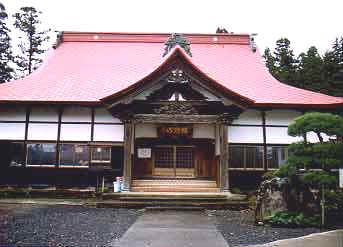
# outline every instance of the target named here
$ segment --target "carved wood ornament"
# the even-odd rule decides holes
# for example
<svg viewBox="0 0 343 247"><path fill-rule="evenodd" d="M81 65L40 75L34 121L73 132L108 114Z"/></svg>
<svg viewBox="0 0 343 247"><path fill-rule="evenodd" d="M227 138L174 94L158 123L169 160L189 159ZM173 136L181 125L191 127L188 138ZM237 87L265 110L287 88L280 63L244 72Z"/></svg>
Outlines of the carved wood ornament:
<svg viewBox="0 0 343 247"><path fill-rule="evenodd" d="M155 109L154 110L155 113L160 114L165 114L174 115L176 114L181 115L179 114L186 115L197 115L198 113L191 103L185 102L176 101L174 102L170 102L169 104L161 106Z"/></svg>
<svg viewBox="0 0 343 247"><path fill-rule="evenodd" d="M178 45L185 50L186 53L190 56L192 56L192 54L190 50L190 43L180 34L174 33L176 34L172 34L170 38L165 42L165 51L163 55L163 57L169 53L169 51L177 45Z"/></svg>

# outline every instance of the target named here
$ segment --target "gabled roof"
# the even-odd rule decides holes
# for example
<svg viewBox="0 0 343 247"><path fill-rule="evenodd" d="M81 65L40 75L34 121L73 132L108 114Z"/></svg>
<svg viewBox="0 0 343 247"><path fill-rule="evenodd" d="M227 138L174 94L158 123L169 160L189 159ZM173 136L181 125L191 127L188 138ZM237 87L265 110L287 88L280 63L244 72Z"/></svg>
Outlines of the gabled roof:
<svg viewBox="0 0 343 247"><path fill-rule="evenodd" d="M24 79L13 81L0 85L0 102L75 103L100 103L101 99L117 94L141 81L159 68L171 55L163 57L164 49L164 43L172 34L106 33L89 33L65 32L62 37L62 41L56 49L50 50L47 58L40 68ZM332 107L343 104L343 98L329 96L289 86L281 83L271 76L264 64L258 49L254 52L251 48L249 35L231 34L184 34L191 44L192 57L184 54L189 62L206 76L226 89L251 101L256 106L305 106ZM175 48L172 53L181 48Z"/></svg>

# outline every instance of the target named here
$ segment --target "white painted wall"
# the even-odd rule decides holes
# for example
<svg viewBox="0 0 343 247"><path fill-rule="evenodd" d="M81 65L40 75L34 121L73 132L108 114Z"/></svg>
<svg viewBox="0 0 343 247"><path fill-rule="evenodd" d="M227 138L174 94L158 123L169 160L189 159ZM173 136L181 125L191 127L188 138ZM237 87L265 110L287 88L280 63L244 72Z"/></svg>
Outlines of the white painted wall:
<svg viewBox="0 0 343 247"><path fill-rule="evenodd" d="M28 134L28 140L57 140L58 124L45 124L29 123Z"/></svg>
<svg viewBox="0 0 343 247"><path fill-rule="evenodd" d="M91 125L89 124L62 124L61 127L61 141L90 141L91 133Z"/></svg>
<svg viewBox="0 0 343 247"><path fill-rule="evenodd" d="M215 139L215 127L214 125L202 124L194 124L193 127L193 138L208 138Z"/></svg>
<svg viewBox="0 0 343 247"><path fill-rule="evenodd" d="M25 121L26 119L26 112L25 107L17 108L0 107L0 120L5 121Z"/></svg>
<svg viewBox="0 0 343 247"><path fill-rule="evenodd" d="M286 127L266 127L266 142L269 144L290 144L294 142L300 141L303 139L299 137L293 137L288 135L287 130L288 132L288 128Z"/></svg>
<svg viewBox="0 0 343 247"><path fill-rule="evenodd" d="M232 126L228 126L228 142L231 143L263 143L263 131L262 127L248 127Z"/></svg>
<svg viewBox="0 0 343 247"><path fill-rule="evenodd" d="M310 142L315 143L319 142L319 140L317 134L313 132L309 132L308 134L307 132L307 141ZM328 141L329 140L329 136L325 135L327 134L322 133L321 136L322 136L324 141Z"/></svg>
<svg viewBox="0 0 343 247"><path fill-rule="evenodd" d="M240 114L239 118L234 120L232 124L245 124L258 125L262 125L262 116L260 111L254 110L246 110L246 111L241 114Z"/></svg>
<svg viewBox="0 0 343 247"><path fill-rule="evenodd" d="M91 122L91 108L89 107L73 106L69 106L65 108L62 115L62 122Z"/></svg>
<svg viewBox="0 0 343 247"><path fill-rule="evenodd" d="M30 118L29 120L32 121L42 121L57 122L58 120L58 113L56 108L53 108L48 106L44 107L43 106L41 107L34 107L31 109Z"/></svg>
<svg viewBox="0 0 343 247"><path fill-rule="evenodd" d="M120 123L121 121L119 119L115 118L104 108L96 108L95 111L95 122L110 123Z"/></svg>
<svg viewBox="0 0 343 247"><path fill-rule="evenodd" d="M135 137L138 138L157 138L157 128L155 124L136 124L135 127Z"/></svg>
<svg viewBox="0 0 343 247"><path fill-rule="evenodd" d="M94 127L94 141L118 141L122 142L124 139L124 125L107 125L95 124Z"/></svg>
<svg viewBox="0 0 343 247"><path fill-rule="evenodd" d="M25 123L0 123L0 139L5 140L24 140L25 138Z"/></svg>
<svg viewBox="0 0 343 247"><path fill-rule="evenodd" d="M296 111L288 110L272 110L266 112L266 125L287 125L287 126L296 118L302 115L302 113Z"/></svg>

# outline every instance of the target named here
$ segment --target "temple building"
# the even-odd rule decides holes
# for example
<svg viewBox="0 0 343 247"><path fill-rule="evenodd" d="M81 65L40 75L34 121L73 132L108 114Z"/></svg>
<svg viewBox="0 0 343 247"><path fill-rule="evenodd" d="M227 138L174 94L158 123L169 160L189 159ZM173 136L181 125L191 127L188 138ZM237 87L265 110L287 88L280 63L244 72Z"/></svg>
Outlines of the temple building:
<svg viewBox="0 0 343 247"><path fill-rule="evenodd" d="M93 171L110 177L123 176L125 191L229 191L232 180L244 177L245 173L252 176L281 166L288 158L287 145L301 139L288 136L286 127L297 117L308 111L338 111L343 109L343 98L329 96L289 86L278 81L270 75L250 34L183 34L63 32L43 63L38 69L25 78L0 85L0 124L1 170L6 170L7 179L18 177L20 181L61 184L67 180L75 182L90 183L85 177L91 177ZM165 181L160 187L154 187L155 181ZM315 138L309 134L308 139ZM184 186L177 186L178 182Z"/></svg>

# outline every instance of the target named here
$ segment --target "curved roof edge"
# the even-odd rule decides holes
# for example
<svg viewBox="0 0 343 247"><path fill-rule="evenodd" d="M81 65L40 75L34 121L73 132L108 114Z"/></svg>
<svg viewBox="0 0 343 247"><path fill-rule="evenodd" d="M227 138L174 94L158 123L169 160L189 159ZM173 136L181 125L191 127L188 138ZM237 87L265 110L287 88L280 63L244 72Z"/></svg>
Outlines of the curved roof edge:
<svg viewBox="0 0 343 247"><path fill-rule="evenodd" d="M138 87L139 87L142 82L151 78L156 74L163 70L163 68L173 61L177 56L181 56L181 58L197 72L212 83L217 88L224 91L229 97L227 98L233 98L247 105L252 105L255 101L237 93L225 87L202 71L192 62L188 54L178 45L169 52L163 61L155 70L127 88L123 90L110 95L99 100L103 102L115 99L128 94Z"/></svg>

